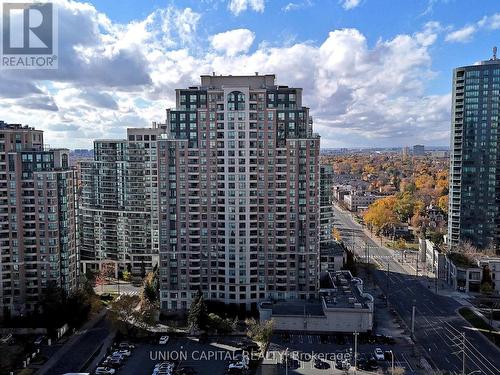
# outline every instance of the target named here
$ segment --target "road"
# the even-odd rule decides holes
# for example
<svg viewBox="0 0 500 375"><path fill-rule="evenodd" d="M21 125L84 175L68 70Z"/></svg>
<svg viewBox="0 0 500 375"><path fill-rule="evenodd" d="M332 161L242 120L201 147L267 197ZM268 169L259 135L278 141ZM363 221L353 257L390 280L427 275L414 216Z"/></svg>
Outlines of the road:
<svg viewBox="0 0 500 375"><path fill-rule="evenodd" d="M408 269L395 260L393 251L382 247L363 232L362 227L351 218L350 214L335 208L336 227L341 231L347 247L351 248L354 241L354 249L358 256L365 256L365 242L370 248L370 258L374 263L378 263L379 269L374 272L374 279L387 296L389 305L393 306L409 327L411 326L412 306L416 306L415 329L415 339L427 352L426 357L430 358L436 368L455 374L462 374L462 334L465 333L465 360L466 374L476 371L475 374L494 375L500 374L500 351L480 333L476 331L457 314L456 310L463 305L452 298L436 294L420 282L421 277L417 278L413 272L410 276Z"/></svg>
<svg viewBox="0 0 500 375"><path fill-rule="evenodd" d="M70 350L57 360L57 362L45 371L36 372L50 375L61 375L67 373L81 371L96 350L98 350L105 338L109 335L111 328L111 324L104 318L91 328L81 331L77 333L78 336Z"/></svg>

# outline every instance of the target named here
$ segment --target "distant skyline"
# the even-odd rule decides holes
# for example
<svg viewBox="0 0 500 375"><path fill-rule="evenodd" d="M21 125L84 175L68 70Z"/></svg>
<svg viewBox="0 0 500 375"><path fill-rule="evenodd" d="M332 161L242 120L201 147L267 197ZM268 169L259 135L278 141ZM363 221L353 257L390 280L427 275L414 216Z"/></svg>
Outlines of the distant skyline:
<svg viewBox="0 0 500 375"><path fill-rule="evenodd" d="M466 0L410 0L396 2L392 0L248 0L120 1L98 0L85 3L56 0L59 8L59 70L49 71L0 70L0 120L31 125L46 132L45 138L50 146L91 149L93 139L124 138L127 127L148 127L152 121L164 122L166 108L174 107L175 88L197 84L200 74L234 74L275 73L280 84L304 88L304 102L311 106L315 129L322 137L321 148L398 147L417 144L445 146L449 144L452 68L490 59L493 46L499 44L500 17L497 0L470 1Z"/></svg>

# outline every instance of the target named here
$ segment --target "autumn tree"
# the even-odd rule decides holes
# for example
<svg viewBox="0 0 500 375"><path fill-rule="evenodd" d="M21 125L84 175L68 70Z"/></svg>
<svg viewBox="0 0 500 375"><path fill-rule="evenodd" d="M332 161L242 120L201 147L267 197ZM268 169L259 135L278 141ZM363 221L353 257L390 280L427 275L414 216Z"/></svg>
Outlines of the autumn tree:
<svg viewBox="0 0 500 375"><path fill-rule="evenodd" d="M246 320L247 327L247 336L258 343L261 348L264 348L269 342L272 336L273 332L274 324L273 320L268 320L259 322L252 318Z"/></svg>
<svg viewBox="0 0 500 375"><path fill-rule="evenodd" d="M342 236L341 233L338 228L333 228L332 233L333 238L337 241L341 241L342 240Z"/></svg>
<svg viewBox="0 0 500 375"><path fill-rule="evenodd" d="M365 212L363 216L365 223L369 226L375 228L378 232L385 227L393 225L397 223L398 219L395 213L394 208L396 201L395 196L390 196L378 200L371 204Z"/></svg>
<svg viewBox="0 0 500 375"><path fill-rule="evenodd" d="M396 196L396 201L394 205L394 211L398 217L401 222L407 222L413 214L415 209L415 200L412 193L408 191L404 191L406 192L401 193Z"/></svg>
<svg viewBox="0 0 500 375"><path fill-rule="evenodd" d="M448 207L449 199L448 195L444 195L440 197L439 196L437 203L437 205L443 212L448 213Z"/></svg>

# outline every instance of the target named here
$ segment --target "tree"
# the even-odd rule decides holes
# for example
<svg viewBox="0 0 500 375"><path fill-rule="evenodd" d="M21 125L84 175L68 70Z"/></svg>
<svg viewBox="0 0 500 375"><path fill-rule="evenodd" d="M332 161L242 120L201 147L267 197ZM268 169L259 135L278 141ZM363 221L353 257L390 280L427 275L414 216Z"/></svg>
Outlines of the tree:
<svg viewBox="0 0 500 375"><path fill-rule="evenodd" d="M142 295L142 300L150 304L156 305L159 300L159 281L156 272L149 272L146 276L144 280L144 285Z"/></svg>
<svg viewBox="0 0 500 375"><path fill-rule="evenodd" d="M126 271L124 271L122 277L123 275L123 280L128 282L129 281L130 281L132 276L130 272Z"/></svg>
<svg viewBox="0 0 500 375"><path fill-rule="evenodd" d="M214 330L219 333L223 333L227 334L233 332L236 326L237 320L236 318L232 320L228 318L223 318L218 315L214 313L210 313L208 316L208 323L207 328L210 330Z"/></svg>
<svg viewBox="0 0 500 375"><path fill-rule="evenodd" d="M493 293L493 287L491 283L485 282L483 283L482 283L480 287L480 291L482 294L489 295Z"/></svg>
<svg viewBox="0 0 500 375"><path fill-rule="evenodd" d="M438 198L437 205L443 212L448 213L448 205L449 199L448 195L443 195Z"/></svg>
<svg viewBox="0 0 500 375"><path fill-rule="evenodd" d="M401 193L396 196L397 200L394 206L394 211L398 216L399 220L402 222L408 222L409 219L413 214L415 210L415 200L412 193L406 191Z"/></svg>
<svg viewBox="0 0 500 375"><path fill-rule="evenodd" d="M252 318L246 320L247 327L247 336L258 343L261 348L262 349L266 347L272 337L274 324L273 319L259 322Z"/></svg>
<svg viewBox="0 0 500 375"><path fill-rule="evenodd" d="M371 204L368 209L364 212L363 218L366 224L370 227L374 227L378 231L385 227L396 224L399 221L394 211L394 207L397 199L393 196L389 196L378 200Z"/></svg>
<svg viewBox="0 0 500 375"><path fill-rule="evenodd" d="M136 325L141 317L138 313L139 308L140 298L137 296L127 295L122 295L116 300L111 304L110 309L108 315L110 319L117 328L123 330L128 333L131 327Z"/></svg>
<svg viewBox="0 0 500 375"><path fill-rule="evenodd" d="M342 240L342 236L340 230L339 232L338 228L333 228L332 233L333 238L337 241L341 241Z"/></svg>
<svg viewBox="0 0 500 375"><path fill-rule="evenodd" d="M189 328L193 330L200 329L204 329L207 327L208 317L207 308L201 292L200 291L192 302L190 308L188 316L188 320Z"/></svg>

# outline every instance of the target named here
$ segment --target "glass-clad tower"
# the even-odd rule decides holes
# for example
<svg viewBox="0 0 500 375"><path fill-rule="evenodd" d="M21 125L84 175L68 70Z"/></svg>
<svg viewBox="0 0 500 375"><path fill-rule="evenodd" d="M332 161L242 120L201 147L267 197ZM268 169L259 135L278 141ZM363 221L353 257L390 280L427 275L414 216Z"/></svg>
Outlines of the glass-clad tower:
<svg viewBox="0 0 500 375"><path fill-rule="evenodd" d="M480 64L456 68L453 75L452 121L450 166L449 221L448 235L450 248L455 248L463 241L468 241L479 248L494 246L498 252L500 240L500 161L498 125L499 121L500 81L500 61L496 57L496 50L493 58Z"/></svg>

